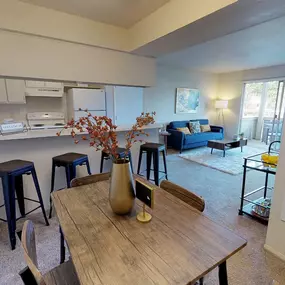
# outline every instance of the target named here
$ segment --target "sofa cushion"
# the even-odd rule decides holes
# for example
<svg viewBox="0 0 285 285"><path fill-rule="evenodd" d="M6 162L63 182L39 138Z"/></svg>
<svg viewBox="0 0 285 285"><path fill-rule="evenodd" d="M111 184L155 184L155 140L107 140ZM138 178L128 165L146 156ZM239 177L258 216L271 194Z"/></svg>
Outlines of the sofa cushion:
<svg viewBox="0 0 285 285"><path fill-rule="evenodd" d="M221 133L209 132L205 132L203 133L198 133L189 135L185 135L184 143L185 145L195 143L212 140L218 140L223 139L223 134Z"/></svg>
<svg viewBox="0 0 285 285"><path fill-rule="evenodd" d="M200 133L201 131L200 122L198 121L190 121L189 123L189 127L191 134L193 134Z"/></svg>
<svg viewBox="0 0 285 285"><path fill-rule="evenodd" d="M201 132L211 132L211 128L210 125L206 124L208 125L203 125L199 126L201 127Z"/></svg>
<svg viewBox="0 0 285 285"><path fill-rule="evenodd" d="M177 130L184 133L185 135L188 134L190 135L191 133L189 129L190 128L184 127L182 128L177 128Z"/></svg>
<svg viewBox="0 0 285 285"><path fill-rule="evenodd" d="M174 121L170 122L167 128L170 129L175 129L184 127L188 127L189 125L189 120L185 120L187 121ZM201 119L197 120L198 119L194 120L190 120L190 122L193 121L199 121L201 125L204 125L209 124L209 120L205 119Z"/></svg>

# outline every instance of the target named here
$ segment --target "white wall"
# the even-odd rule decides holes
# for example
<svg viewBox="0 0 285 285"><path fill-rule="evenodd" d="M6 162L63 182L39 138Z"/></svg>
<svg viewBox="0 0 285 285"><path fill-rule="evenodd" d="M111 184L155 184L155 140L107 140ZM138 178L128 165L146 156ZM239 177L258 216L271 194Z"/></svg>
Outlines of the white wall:
<svg viewBox="0 0 285 285"><path fill-rule="evenodd" d="M285 193L284 189L285 185L285 177L284 173L285 165L285 125L284 123L283 128L282 142L279 159L277 172L275 180L274 190L274 194L272 204L270 215L270 219L268 228L266 241L265 248L276 255L285 260L285 220ZM282 216L283 222L281 219Z"/></svg>
<svg viewBox="0 0 285 285"><path fill-rule="evenodd" d="M164 123L177 120L184 120L208 118L213 123L216 116L215 110L212 109L213 101L216 96L217 80L218 76L213 74L197 71L159 65L157 69L157 84L153 87L144 89L144 111L149 112L156 111L156 121ZM199 108L197 114L175 114L175 106L176 88L179 87L198 89L201 91Z"/></svg>
<svg viewBox="0 0 285 285"><path fill-rule="evenodd" d="M21 34L3 31L0 30L0 76L6 76L36 78L43 79L102 83L111 84L141 86L151 86L155 84L156 63L154 59L148 58L111 50L72 43L56 40Z"/></svg>
<svg viewBox="0 0 285 285"><path fill-rule="evenodd" d="M224 111L225 119L226 136L231 137L239 132L239 118L241 110L242 101L243 83L245 81L261 80L265 79L284 78L285 76L285 64L280 66L276 66L242 71L224 74L219 74L219 81L218 86L217 97L221 99L229 100L229 104L228 109Z"/></svg>

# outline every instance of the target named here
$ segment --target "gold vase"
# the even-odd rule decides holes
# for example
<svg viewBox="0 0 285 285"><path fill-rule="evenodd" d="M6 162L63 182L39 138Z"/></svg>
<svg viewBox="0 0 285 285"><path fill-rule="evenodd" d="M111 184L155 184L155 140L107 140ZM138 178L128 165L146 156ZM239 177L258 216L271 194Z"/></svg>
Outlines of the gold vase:
<svg viewBox="0 0 285 285"><path fill-rule="evenodd" d="M114 161L111 173L111 181L109 195L109 201L113 212L119 215L124 215L130 213L133 209L135 197L135 192L133 176L131 171L130 162L126 162L125 160L119 160L115 162Z"/></svg>

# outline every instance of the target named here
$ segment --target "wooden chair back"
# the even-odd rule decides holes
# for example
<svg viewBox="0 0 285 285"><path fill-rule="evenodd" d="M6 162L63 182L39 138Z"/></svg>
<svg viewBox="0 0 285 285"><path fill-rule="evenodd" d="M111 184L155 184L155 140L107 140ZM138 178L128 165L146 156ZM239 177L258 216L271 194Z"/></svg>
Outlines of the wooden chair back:
<svg viewBox="0 0 285 285"><path fill-rule="evenodd" d="M24 256L25 260L35 279L38 285L46 285L46 283L45 283L42 275L38 269L38 265L36 248L35 235L34 226L32 222L28 220L24 222L24 224L22 232L22 236L21 240L22 246L24 250Z"/></svg>
<svg viewBox="0 0 285 285"><path fill-rule="evenodd" d="M201 212L203 212L205 208L205 202L203 198L193 193L182 187L167 180L163 180L160 185L160 189L161 188L193 207Z"/></svg>
<svg viewBox="0 0 285 285"><path fill-rule="evenodd" d="M109 173L104 173L100 174L96 174L83 177L79 178L74 178L71 182L71 187L77 187L94 183L101 181L107 180L109 179L111 174Z"/></svg>

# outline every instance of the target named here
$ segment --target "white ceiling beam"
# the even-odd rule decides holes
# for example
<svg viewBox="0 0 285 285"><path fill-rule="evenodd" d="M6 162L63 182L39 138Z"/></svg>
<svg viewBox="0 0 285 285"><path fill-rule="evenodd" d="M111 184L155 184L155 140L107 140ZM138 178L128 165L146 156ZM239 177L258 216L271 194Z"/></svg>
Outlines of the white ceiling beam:
<svg viewBox="0 0 285 285"><path fill-rule="evenodd" d="M135 50L144 45L168 34L171 33L200 19L225 7L238 1L236 0L187 0L172 0L147 17L136 24L129 30L131 38L130 51Z"/></svg>

